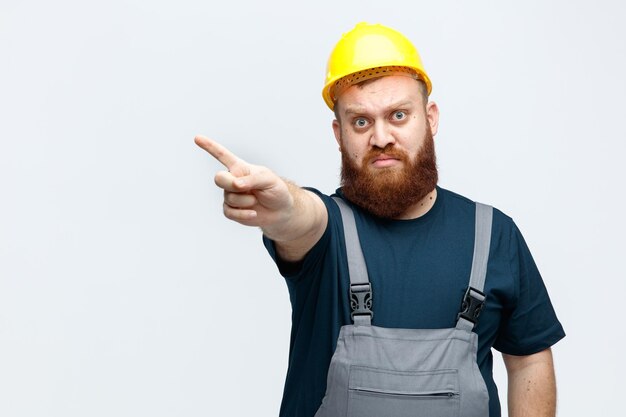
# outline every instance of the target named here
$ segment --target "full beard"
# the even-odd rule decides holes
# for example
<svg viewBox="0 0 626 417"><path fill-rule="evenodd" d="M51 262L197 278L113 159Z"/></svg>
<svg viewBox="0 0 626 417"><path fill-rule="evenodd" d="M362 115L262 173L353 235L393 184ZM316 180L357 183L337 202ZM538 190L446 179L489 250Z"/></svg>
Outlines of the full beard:
<svg viewBox="0 0 626 417"><path fill-rule="evenodd" d="M391 143L383 149L377 148L372 149L362 158L362 167L358 167L342 149L341 185L344 196L349 200L375 216L391 219L398 218L410 208L421 200L434 189L438 181L438 175L433 137L429 128L424 137L423 143L415 158L411 161L407 153L394 147ZM372 160L383 153L404 162L400 170L395 167L375 169L370 166Z"/></svg>

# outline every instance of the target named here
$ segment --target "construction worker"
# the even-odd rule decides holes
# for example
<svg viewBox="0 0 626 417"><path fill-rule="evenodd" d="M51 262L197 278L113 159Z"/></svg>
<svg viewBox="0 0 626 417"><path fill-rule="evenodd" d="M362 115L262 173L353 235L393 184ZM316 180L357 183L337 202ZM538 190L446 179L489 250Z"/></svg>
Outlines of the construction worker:
<svg viewBox="0 0 626 417"><path fill-rule="evenodd" d="M508 375L509 416L555 416L556 393L551 346L565 335L553 309L545 287L525 241L513 220L495 208L472 201L439 186L433 137L437 134L439 115L438 105L428 99L433 86L412 43L400 33L386 26L361 23L343 36L330 55L322 96L335 117L331 125L342 156L341 187L333 196L297 186L267 169L244 161L213 140L198 135L195 141L228 169L215 174L215 184L224 190L224 215L233 221L262 228L265 245L287 283L293 310L289 365L280 414L285 417L376 416L480 417L501 415L497 389L492 377L492 347L502 352Z"/></svg>

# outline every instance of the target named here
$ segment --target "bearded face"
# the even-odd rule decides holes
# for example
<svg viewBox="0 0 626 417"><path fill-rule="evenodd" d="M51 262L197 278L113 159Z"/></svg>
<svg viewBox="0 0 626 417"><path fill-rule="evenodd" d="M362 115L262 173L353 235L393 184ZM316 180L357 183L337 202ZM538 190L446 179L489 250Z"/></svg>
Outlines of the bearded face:
<svg viewBox="0 0 626 417"><path fill-rule="evenodd" d="M397 218L422 199L435 188L438 180L433 136L428 124L421 147L412 161L404 150L395 148L393 144L388 144L384 149L373 147L363 156L360 167L352 160L345 150L341 148L342 160L341 179L342 191L347 199L376 216L390 219ZM398 167L373 168L370 163L382 154L395 158L403 162L402 167Z"/></svg>

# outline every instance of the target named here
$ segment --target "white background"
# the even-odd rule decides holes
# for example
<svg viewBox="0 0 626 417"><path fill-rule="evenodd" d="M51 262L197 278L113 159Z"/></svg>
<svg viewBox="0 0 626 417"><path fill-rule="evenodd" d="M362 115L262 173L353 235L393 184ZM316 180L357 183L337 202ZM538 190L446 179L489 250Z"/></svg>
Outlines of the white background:
<svg viewBox="0 0 626 417"><path fill-rule="evenodd" d="M626 74L626 11L622 1L340 1L280 2L46 1L0 0L0 416L162 416L277 415L288 358L290 309L286 287L261 243L260 231L231 223L221 216L221 194L211 179L221 166L193 144L194 134L210 135L250 162L266 165L296 182L332 193L338 184L339 154L330 129L332 115L320 97L326 60L339 36L362 20L394 26L415 42L434 84L432 97L443 113L436 141L442 186L497 207L515 219L532 250L568 336L554 347L561 416L620 415L626 370L623 349L626 304L624 170ZM505 393L505 373L497 358L496 378Z"/></svg>

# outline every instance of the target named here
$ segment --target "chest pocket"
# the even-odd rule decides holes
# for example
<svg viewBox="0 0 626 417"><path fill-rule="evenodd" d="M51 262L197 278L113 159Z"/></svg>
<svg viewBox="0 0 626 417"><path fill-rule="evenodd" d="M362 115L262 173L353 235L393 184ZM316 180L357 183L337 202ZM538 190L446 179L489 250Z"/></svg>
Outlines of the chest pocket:
<svg viewBox="0 0 626 417"><path fill-rule="evenodd" d="M486 297L482 292L485 281L491 234L492 207L476 204L476 225L474 255L468 288L462 300L456 327L441 329L405 329L383 328L372 325L373 310L372 291L359 241L352 211L346 203L336 197L343 219L350 280L350 295L353 324L341 327L336 349L329 368L326 393L315 417L485 417L489 415L488 407L489 399L487 389L476 362L477 336L473 331Z"/></svg>
<svg viewBox="0 0 626 417"><path fill-rule="evenodd" d="M448 370L405 372L375 369L353 366L350 373L348 392L348 406L347 415L353 417L370 415L387 416L391 411L396 417L441 416L455 417L459 415L460 404L459 393L458 372L454 370Z"/></svg>

